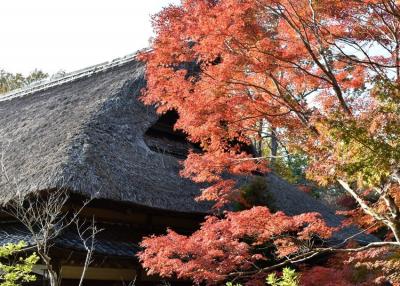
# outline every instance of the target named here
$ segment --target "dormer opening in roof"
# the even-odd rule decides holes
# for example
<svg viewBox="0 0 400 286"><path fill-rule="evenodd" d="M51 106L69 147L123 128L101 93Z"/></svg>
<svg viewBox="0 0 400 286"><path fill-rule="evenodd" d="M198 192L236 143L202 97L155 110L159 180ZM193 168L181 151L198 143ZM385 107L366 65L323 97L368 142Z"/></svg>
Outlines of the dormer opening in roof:
<svg viewBox="0 0 400 286"><path fill-rule="evenodd" d="M178 113L174 110L170 110L160 116L158 120L147 130L145 134L144 139L149 148L154 151L160 153L166 154L182 159L186 158L188 154L189 150L200 151L200 147L192 143L187 139L187 135L183 132L179 130L174 129L174 126L177 121L179 117Z"/></svg>

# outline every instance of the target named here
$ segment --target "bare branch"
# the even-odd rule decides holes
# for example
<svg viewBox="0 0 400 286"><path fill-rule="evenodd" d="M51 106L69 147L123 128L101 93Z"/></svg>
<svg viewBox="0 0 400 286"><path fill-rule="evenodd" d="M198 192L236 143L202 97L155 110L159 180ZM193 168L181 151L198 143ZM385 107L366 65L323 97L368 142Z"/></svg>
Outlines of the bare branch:
<svg viewBox="0 0 400 286"><path fill-rule="evenodd" d="M344 181L339 179L338 181L341 186L353 197L364 211L378 221L382 221L383 222L387 221L385 217L382 216L369 207L365 201L345 182Z"/></svg>
<svg viewBox="0 0 400 286"><path fill-rule="evenodd" d="M75 221L78 234L81 240L86 251L86 255L84 264L82 272L79 283L79 286L82 286L85 278L86 272L90 264L93 262L92 257L93 253L95 249L95 239L97 234L102 231L102 229L98 229L95 224L95 220L93 216L91 224L87 227L85 222L81 223L77 220Z"/></svg>

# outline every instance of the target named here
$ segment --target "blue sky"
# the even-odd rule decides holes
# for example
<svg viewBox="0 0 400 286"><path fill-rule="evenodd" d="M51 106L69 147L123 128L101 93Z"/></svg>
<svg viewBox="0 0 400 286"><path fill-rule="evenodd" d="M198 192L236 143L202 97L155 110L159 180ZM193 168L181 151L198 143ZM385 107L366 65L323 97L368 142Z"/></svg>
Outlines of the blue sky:
<svg viewBox="0 0 400 286"><path fill-rule="evenodd" d="M156 13L169 4L180 2L178 0L51 0L1 0L0 25L1 32L0 49L0 68L13 72L27 73L35 68L51 73L61 70L71 71L102 62L131 53L148 45L148 41L152 34L150 15Z"/></svg>

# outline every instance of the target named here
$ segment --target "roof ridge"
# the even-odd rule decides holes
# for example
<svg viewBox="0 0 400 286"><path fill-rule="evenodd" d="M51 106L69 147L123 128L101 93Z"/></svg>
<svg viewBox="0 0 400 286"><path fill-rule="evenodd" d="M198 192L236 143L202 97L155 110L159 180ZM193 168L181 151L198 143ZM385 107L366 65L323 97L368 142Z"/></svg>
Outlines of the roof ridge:
<svg viewBox="0 0 400 286"><path fill-rule="evenodd" d="M112 60L95 65L91 66L71 72L59 78L48 78L38 81L34 82L28 86L17 89L4 94L0 96L0 102L9 100L27 95L48 89L52 87L57 86L74 81L78 79L93 75L130 62L136 60L138 55L149 50L150 49L143 49L132 53Z"/></svg>

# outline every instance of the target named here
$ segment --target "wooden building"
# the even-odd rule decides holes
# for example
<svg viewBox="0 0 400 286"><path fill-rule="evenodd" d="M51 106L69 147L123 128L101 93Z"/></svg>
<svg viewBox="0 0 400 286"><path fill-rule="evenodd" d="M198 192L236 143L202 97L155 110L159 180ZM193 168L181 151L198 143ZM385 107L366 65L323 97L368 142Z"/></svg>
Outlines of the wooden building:
<svg viewBox="0 0 400 286"><path fill-rule="evenodd" d="M144 106L138 99L140 91L145 85L144 72L146 67L132 55L66 75L62 78L46 80L24 89L0 96L0 150L1 154L0 185L0 200L4 206L17 195L27 196L39 192L51 192L60 188L67 189L70 194L70 205L78 204L86 198L94 198L81 214L85 217L95 217L102 231L96 236L95 258L87 273L85 285L126 285L136 277L136 285L159 285L159 279L146 276L135 256L138 250L138 243L145 234L162 233L169 227L183 233L189 233L196 229L210 209L211 204L195 202L194 198L199 194L200 186L179 176L180 160L185 157L187 150L192 147L181 133L174 132L172 128L176 115L169 113L159 118L152 107ZM340 218L318 201L298 190L272 173L265 178L274 198L276 207L291 215L313 211L320 212L331 225L339 225ZM68 230L54 240L52 253L54 262L63 280L62 285L76 285L81 271L85 251L79 238L73 230ZM19 222L9 216L3 216L0 225L0 244L23 240L32 245L32 236ZM348 228L336 234L337 240L355 232L356 228ZM45 270L38 266L36 270L41 275L37 285L45 285ZM171 281L171 285L185 285L184 282Z"/></svg>

